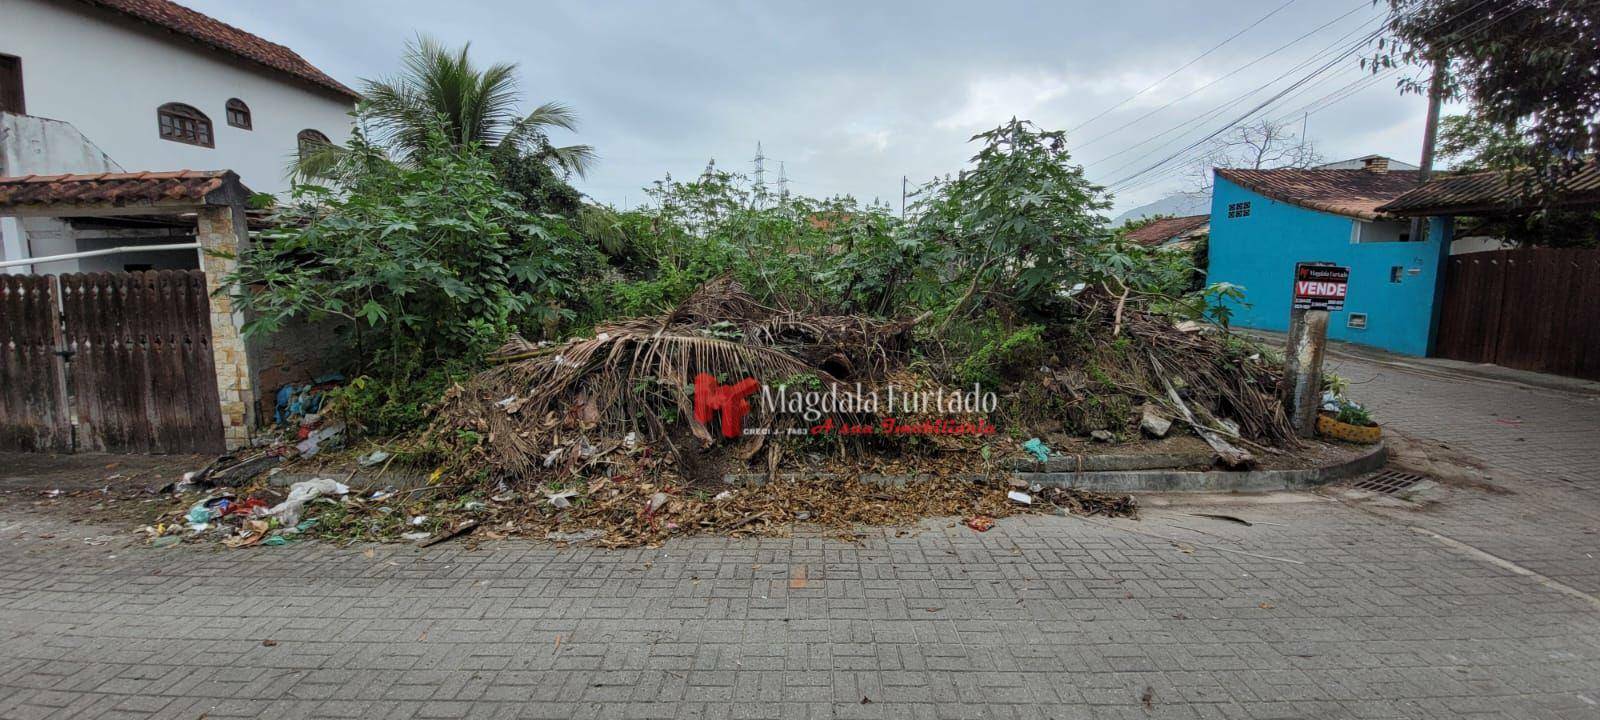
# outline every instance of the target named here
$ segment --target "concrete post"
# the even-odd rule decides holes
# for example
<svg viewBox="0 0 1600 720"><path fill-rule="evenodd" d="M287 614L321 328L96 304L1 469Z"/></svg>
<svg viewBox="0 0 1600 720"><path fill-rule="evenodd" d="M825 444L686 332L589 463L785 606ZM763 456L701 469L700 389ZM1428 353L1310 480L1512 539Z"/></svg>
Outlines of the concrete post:
<svg viewBox="0 0 1600 720"><path fill-rule="evenodd" d="M1297 310L1292 312L1286 353L1285 380L1288 387L1290 419L1299 437L1308 438L1315 437L1317 412L1321 402L1323 358L1325 350L1329 313L1322 310Z"/></svg>
<svg viewBox="0 0 1600 720"><path fill-rule="evenodd" d="M244 323L243 313L234 308L232 297L217 292L224 277L237 267L236 255L248 247L248 230L242 205L202 206L197 213L197 240L201 244L200 265L206 276L207 291L210 296L212 345L226 447L230 450L250 444L255 417L255 391L247 351L241 330ZM228 254L224 256L213 255L212 251Z"/></svg>

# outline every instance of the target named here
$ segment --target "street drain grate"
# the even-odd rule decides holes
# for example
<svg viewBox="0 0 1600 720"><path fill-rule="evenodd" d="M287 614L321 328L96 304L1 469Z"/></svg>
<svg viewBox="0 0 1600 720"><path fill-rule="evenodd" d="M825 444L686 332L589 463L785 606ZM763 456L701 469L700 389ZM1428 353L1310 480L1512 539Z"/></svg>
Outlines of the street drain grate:
<svg viewBox="0 0 1600 720"><path fill-rule="evenodd" d="M1392 470L1385 470L1373 474L1354 483L1353 488L1393 495L1409 488L1428 478L1417 474Z"/></svg>

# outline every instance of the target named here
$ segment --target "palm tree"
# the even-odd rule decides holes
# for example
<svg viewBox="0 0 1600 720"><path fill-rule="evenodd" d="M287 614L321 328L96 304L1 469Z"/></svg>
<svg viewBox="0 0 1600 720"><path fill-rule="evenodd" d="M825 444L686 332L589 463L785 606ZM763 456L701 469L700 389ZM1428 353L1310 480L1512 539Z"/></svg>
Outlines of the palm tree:
<svg viewBox="0 0 1600 720"><path fill-rule="evenodd" d="M393 78L364 81L363 116L373 139L389 148L398 160L409 160L426 150L429 134L442 122L451 142L462 146L473 141L498 152L511 152L543 162L555 169L583 176L596 157L589 145L555 146L549 142L548 129L576 130L577 115L568 105L547 101L526 115L519 115L515 63L497 63L479 71L468 57L469 44L453 51L426 36L406 45L403 73ZM302 174L314 175L331 166L339 149L331 148L304 153L296 169Z"/></svg>

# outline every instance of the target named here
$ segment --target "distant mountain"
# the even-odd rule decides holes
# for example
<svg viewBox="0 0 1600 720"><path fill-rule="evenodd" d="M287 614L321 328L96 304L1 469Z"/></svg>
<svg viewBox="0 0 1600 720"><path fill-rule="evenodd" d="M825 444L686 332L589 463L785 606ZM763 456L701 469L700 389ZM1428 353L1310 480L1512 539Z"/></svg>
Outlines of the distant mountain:
<svg viewBox="0 0 1600 720"><path fill-rule="evenodd" d="M1182 192L1173 194L1144 205L1133 208L1115 218L1110 226L1117 227L1129 221L1158 215L1187 216L1210 213L1210 193L1200 192Z"/></svg>

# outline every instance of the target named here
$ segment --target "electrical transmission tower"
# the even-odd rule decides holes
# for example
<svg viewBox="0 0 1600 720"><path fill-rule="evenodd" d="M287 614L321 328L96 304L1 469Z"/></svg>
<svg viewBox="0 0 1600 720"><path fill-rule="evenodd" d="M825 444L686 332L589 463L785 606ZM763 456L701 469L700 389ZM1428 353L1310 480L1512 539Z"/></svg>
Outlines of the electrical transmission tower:
<svg viewBox="0 0 1600 720"><path fill-rule="evenodd" d="M786 173L785 163L780 160L779 174L777 184L780 204L786 203L789 197L788 186L788 179Z"/></svg>
<svg viewBox="0 0 1600 720"><path fill-rule="evenodd" d="M767 193L765 183L765 156L760 142L758 140L757 151L754 161L754 180L752 201L755 209L764 209Z"/></svg>

